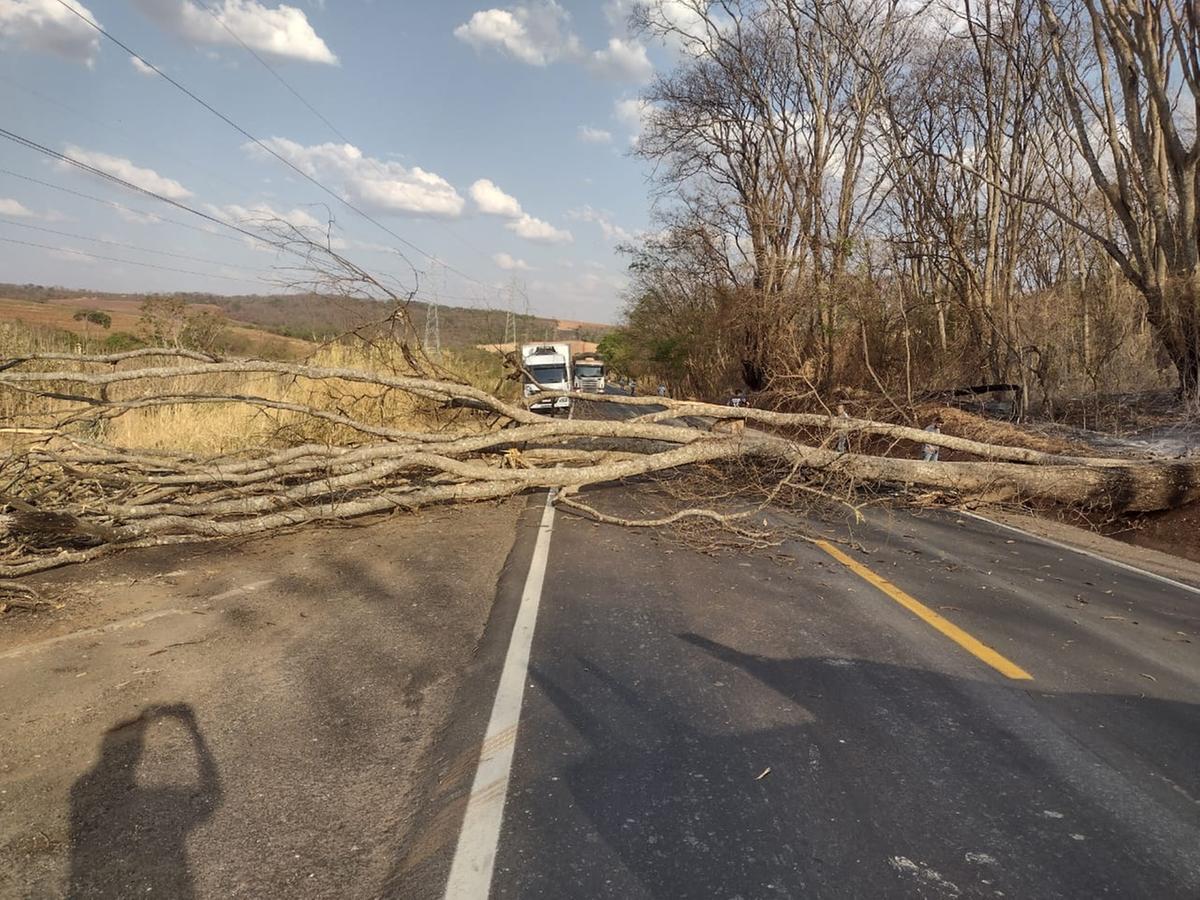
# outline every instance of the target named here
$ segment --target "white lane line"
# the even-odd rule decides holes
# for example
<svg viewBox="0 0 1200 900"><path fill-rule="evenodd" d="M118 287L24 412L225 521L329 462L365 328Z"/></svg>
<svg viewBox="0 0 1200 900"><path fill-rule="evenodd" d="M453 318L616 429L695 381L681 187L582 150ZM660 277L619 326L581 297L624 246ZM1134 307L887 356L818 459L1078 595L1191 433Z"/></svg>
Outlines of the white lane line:
<svg viewBox="0 0 1200 900"><path fill-rule="evenodd" d="M1016 533L1047 545L1072 552L1145 577L1200 596L1200 588L1105 556L1092 551L1038 535L1020 528L1003 523L969 511L955 510L958 514L966 516L1010 532Z"/></svg>
<svg viewBox="0 0 1200 900"><path fill-rule="evenodd" d="M537 538L497 690L444 896L449 900L485 900L489 895L515 746L532 641L543 585L554 520L553 490L547 496Z"/></svg>

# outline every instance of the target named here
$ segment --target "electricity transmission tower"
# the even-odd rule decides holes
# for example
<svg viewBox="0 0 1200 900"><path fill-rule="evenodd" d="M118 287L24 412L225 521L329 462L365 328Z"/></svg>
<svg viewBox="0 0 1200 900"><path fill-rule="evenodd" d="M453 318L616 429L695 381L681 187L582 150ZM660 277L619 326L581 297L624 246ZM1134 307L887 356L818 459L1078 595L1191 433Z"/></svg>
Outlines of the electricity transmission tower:
<svg viewBox="0 0 1200 900"><path fill-rule="evenodd" d="M515 347L517 343L517 326L516 317L510 305L506 312L504 334L502 343L505 345L511 344Z"/></svg>
<svg viewBox="0 0 1200 900"><path fill-rule="evenodd" d="M529 299L526 285L522 282L519 286L515 275L511 280L509 286L509 306L510 312L514 311L516 302L516 297L519 289L522 301L522 313L520 319L523 332L523 342L531 341L530 328L531 319ZM514 320L514 335L517 324ZM515 319L515 311L513 313Z"/></svg>
<svg viewBox="0 0 1200 900"><path fill-rule="evenodd" d="M441 350L440 329L440 317L439 313L441 282L444 276L444 272L440 262L435 259L430 275L432 292L426 308L423 345L426 351L435 355L440 355Z"/></svg>

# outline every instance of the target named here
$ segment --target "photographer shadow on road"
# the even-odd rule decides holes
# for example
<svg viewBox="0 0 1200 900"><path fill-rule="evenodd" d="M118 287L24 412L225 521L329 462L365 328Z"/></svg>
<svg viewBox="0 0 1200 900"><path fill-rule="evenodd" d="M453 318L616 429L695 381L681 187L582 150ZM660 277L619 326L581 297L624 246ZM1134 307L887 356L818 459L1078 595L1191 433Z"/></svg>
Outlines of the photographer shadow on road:
<svg viewBox="0 0 1200 900"><path fill-rule="evenodd" d="M189 704L148 707L135 718L118 723L104 734L97 763L75 781L70 794L70 870L67 898L81 898L141 896L169 897L183 900L196 896L185 848L189 834L207 820L222 802L222 790L217 767ZM196 777L165 785L139 782L138 769L146 750L149 727L153 724L173 720L181 725L186 735L182 743L167 735L155 750L169 752L173 771L194 772Z"/></svg>

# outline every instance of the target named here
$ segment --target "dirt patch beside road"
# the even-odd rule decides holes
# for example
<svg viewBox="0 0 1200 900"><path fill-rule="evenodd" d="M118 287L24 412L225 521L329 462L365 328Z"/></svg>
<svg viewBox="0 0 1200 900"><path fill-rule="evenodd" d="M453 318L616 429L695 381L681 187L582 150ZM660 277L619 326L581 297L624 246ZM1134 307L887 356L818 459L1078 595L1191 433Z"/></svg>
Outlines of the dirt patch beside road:
<svg viewBox="0 0 1200 900"><path fill-rule="evenodd" d="M1025 530L1033 534L1093 553L1113 561L1139 568L1192 585L1200 586L1200 562L1183 550L1178 542L1189 540L1188 535L1177 535L1178 540L1174 544L1156 546L1128 540L1128 535L1121 535L1121 540L1099 533L1091 528L1077 527L1052 517L1049 513L1040 515L1034 512L993 509L980 509L980 513L995 521Z"/></svg>
<svg viewBox="0 0 1200 900"><path fill-rule="evenodd" d="M523 502L514 502L434 510L362 527L307 531L251 543L128 553L94 565L60 570L41 578L41 585L65 605L51 614L0 616L0 896L376 897L404 841L418 803L416 775L432 742L447 720L459 673L473 654L486 622Z"/></svg>
<svg viewBox="0 0 1200 900"><path fill-rule="evenodd" d="M1133 517L1119 525L1105 529L1109 535L1128 544L1178 556L1200 563L1200 504L1193 503L1179 508Z"/></svg>

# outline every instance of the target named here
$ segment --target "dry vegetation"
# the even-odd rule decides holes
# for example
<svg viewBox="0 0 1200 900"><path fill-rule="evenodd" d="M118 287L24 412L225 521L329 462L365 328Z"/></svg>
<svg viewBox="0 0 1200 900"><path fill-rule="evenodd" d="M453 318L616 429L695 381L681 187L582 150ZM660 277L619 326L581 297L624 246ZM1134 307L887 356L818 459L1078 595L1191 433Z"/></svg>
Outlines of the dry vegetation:
<svg viewBox="0 0 1200 900"><path fill-rule="evenodd" d="M1142 3L1033 0L906 4L883 0L647 0L632 15L644 35L688 48L648 89L637 153L654 166L657 230L631 248L634 276L625 331L608 342L623 369L670 384L675 394L715 397L744 384L776 403L804 409L866 393L908 408L947 387L1010 383L1022 389L1019 410L1056 415L1072 397L1176 386L1191 404L1200 398L1200 16L1192 0L1148 0Z"/></svg>
<svg viewBox="0 0 1200 900"><path fill-rule="evenodd" d="M647 407L626 421L545 418L462 375L447 358L434 360L408 346L376 343L328 348L306 363L230 358L184 349L149 349L102 356L49 353L27 354L0 362L0 390L6 402L8 451L1 464L0 576L9 578L102 555L114 549L259 534L285 528L448 502L498 498L534 488L557 488L558 504L594 518L640 527L703 520L755 541L763 537L745 526L754 509L723 513L703 504L644 521L608 517L580 498L584 487L628 478L714 466L751 467L771 498L788 491L844 500L858 487L903 486L956 499L1037 499L1089 508L1155 510L1192 500L1200 493L1200 462L1161 463L1073 456L928 432L902 424L666 400L590 395L577 398ZM930 463L908 458L911 445L927 442L954 452L966 461ZM833 447L842 431L850 437L850 452Z"/></svg>
<svg viewBox="0 0 1200 900"><path fill-rule="evenodd" d="M688 49L651 87L637 152L655 165L659 226L631 249L633 278L626 329L603 336L600 347L616 371L667 382L674 397L716 397L739 384L758 391L772 408L739 409L677 398L625 421L551 420L533 414L515 398L497 368L422 351L410 316L419 284L371 274L341 254L330 237L274 220L256 226L286 261L293 291L387 313L292 362L241 358L217 340L219 321L170 297L144 310L139 324L156 349L106 355L68 352L44 332L4 336L0 399L11 448L0 464L0 575L14 576L128 547L236 536L435 503L500 497L532 488L558 488L558 504L594 518L641 526L700 521L756 541L745 497L727 497L740 511L712 509L723 488L693 490L691 507L641 521L608 517L582 499L583 488L620 479L717 467L751 471L764 503L791 493L854 502L860 489L909 489L928 500L1031 500L1110 513L1172 509L1200 497L1200 460L1104 459L1054 438L943 410L951 434L932 434L917 427L958 387L1009 390L1021 415L1034 403L1054 412L1070 394L1176 386L1184 404L1200 403L1200 19L1194 3L1154 0L1138 6L1046 0L917 5L880 0L659 0L635 5L634 22L643 32ZM948 451L942 463L917 461L912 449L927 442ZM840 399L858 418L834 415Z"/></svg>
<svg viewBox="0 0 1200 900"><path fill-rule="evenodd" d="M310 443L337 445L360 441L364 432L341 422L341 417L370 428L424 431L463 423L463 416L440 410L405 393L381 388L373 390L335 378L312 380L274 372L252 373L211 373L188 377L164 376L115 385L105 392L105 406L81 406L45 394L11 389L0 392L0 419L12 425L0 433L8 451L35 437L68 426L74 436L127 450L217 455ZM382 375L394 374L406 365L399 350L358 343L335 343L315 350L305 361L310 366ZM468 382L492 391L506 384L499 376L499 362L474 355L469 359L444 353L441 361ZM41 340L10 341L0 359L39 356L50 363L49 371L73 369L76 354L43 347ZM134 355L107 368L114 373L132 368L146 356ZM194 397L193 402L169 402L171 397ZM70 390L66 383L55 386L60 396ZM211 359L206 353L195 358ZM18 351L11 345L24 344Z"/></svg>

